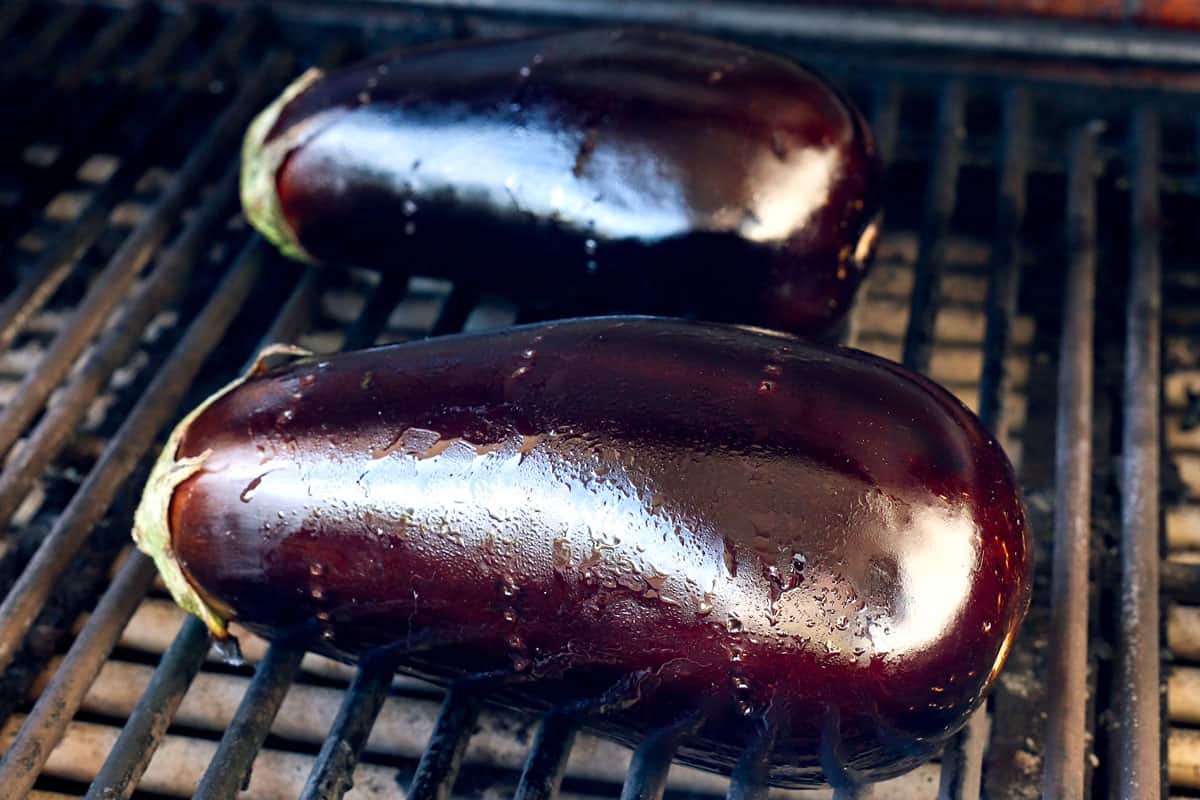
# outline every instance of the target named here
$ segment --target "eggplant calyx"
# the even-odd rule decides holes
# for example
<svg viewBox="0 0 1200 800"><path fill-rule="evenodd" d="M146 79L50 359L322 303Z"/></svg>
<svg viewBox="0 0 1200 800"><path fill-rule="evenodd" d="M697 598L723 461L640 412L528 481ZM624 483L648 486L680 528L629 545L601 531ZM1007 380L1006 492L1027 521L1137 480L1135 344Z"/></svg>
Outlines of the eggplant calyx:
<svg viewBox="0 0 1200 800"><path fill-rule="evenodd" d="M273 357L282 356L292 360L287 363L293 363L314 357L315 353L309 349L296 345L281 343L272 343L260 350L255 359L241 380L258 376L270 370L267 361Z"/></svg>
<svg viewBox="0 0 1200 800"><path fill-rule="evenodd" d="M247 372L229 383L205 400L185 417L171 433L151 472L135 515L132 536L139 549L153 560L169 592L181 608L201 619L214 637L220 642L231 639L227 627L227 615L205 600L186 578L173 550L170 523L170 506L177 487L202 470L212 451L206 450L197 456L177 458L179 448L193 422L212 404L247 380L264 372L267 358L279 355L301 358L313 355L309 350L285 344L273 344L263 349Z"/></svg>
<svg viewBox="0 0 1200 800"><path fill-rule="evenodd" d="M251 224L286 256L299 261L313 263L317 260L306 251L288 224L280 201L276 179L279 169L288 155L310 137L314 123L326 115L322 114L293 126L268 142L267 138L284 107L322 77L322 71L311 67L292 83L254 119L248 129L243 142L240 181L240 194L245 215Z"/></svg>
<svg viewBox="0 0 1200 800"><path fill-rule="evenodd" d="M168 590L180 608L200 618L213 636L220 640L229 637L226 620L199 595L185 577L172 549L169 516L171 500L177 487L202 469L212 451L206 451L198 456L176 460L174 454L185 425L181 424L172 435L155 465L135 515L132 537L142 552L152 558Z"/></svg>

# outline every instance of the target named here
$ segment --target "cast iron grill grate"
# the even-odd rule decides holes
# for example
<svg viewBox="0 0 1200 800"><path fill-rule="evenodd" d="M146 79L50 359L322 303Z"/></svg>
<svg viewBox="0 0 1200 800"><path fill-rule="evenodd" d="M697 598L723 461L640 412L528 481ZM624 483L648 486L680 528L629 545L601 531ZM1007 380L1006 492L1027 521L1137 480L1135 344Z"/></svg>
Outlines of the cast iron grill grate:
<svg viewBox="0 0 1200 800"><path fill-rule="evenodd" d="M532 721L493 709L484 690L465 682L446 692L393 674L393 663L368 660L357 671L305 654L299 645L242 638L255 670L226 667L212 656L203 626L176 611L128 540L130 516L149 462L173 420L241 368L263 343L297 340L318 352L532 320L520 306L422 277L419 263L386 278L285 264L238 220L236 201L237 146L248 118L306 63L332 63L389 46L613 19L711 28L792 53L833 75L870 114L888 170L888 223L877 264L843 338L932 375L978 411L1018 463L1038 538L1039 576L1034 609L994 697L940 762L858 794L878 798L1079 796L1156 797L1168 766L1170 796L1200 796L1200 337L1200 182L1200 90L1180 35L1073 27L1057 52L1036 23L1000 23L987 42L946 43L955 23L893 12L876 17L719 2L691 14L682 3L510 2L212 5L13 2L0 7L0 97L10 110L0 131L0 454L0 517L8 531L0 551L0 797L233 796L247 779L250 797L339 797L353 776L353 797L608 797L762 796L752 753L731 781L670 765L672 731L650 737L634 755L579 731L581 720L560 712Z"/></svg>

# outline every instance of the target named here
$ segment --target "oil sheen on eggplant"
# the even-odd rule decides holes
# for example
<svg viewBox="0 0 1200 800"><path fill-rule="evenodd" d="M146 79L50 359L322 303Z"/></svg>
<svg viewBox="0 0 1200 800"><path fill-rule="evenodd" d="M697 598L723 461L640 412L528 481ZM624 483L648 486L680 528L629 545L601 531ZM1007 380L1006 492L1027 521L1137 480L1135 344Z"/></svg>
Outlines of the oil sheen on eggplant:
<svg viewBox="0 0 1200 800"><path fill-rule="evenodd" d="M744 751L771 736L770 781L787 786L889 777L928 759L963 722L995 678L1030 599L1030 549L1023 508L1008 459L971 413L941 387L873 356L730 326L641 317L610 317L547 323L309 359L244 379L180 425L160 462L137 517L142 548L160 537L159 565L176 563L219 622L231 618L267 636L308 629L316 649L349 661L382 646L402 652L405 668L442 682L471 673L495 673L509 702L531 709L604 697L609 708L589 725L631 744L654 728L697 712L705 719L684 741L679 754L688 763L728 772Z"/></svg>
<svg viewBox="0 0 1200 800"><path fill-rule="evenodd" d="M586 301L593 310L685 314L806 333L820 332L842 316L867 268L878 230L878 174L872 137L860 114L827 82L785 58L708 38L656 31L603 29L430 47L383 57L327 75L311 69L260 116L247 135L243 160L243 204L250 221L294 258L387 269L411 269L536 299Z"/></svg>

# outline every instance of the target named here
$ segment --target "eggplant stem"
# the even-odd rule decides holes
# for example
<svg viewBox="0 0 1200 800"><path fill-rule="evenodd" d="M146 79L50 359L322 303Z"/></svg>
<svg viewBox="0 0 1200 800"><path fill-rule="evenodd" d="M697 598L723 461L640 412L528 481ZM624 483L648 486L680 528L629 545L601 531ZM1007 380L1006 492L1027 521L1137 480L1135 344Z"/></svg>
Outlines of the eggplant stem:
<svg viewBox="0 0 1200 800"><path fill-rule="evenodd" d="M301 146L320 130L331 116L340 116L341 111L326 111L300 122L267 141L284 107L322 77L322 71L311 67L286 88L281 95L263 110L252 122L243 141L240 183L240 193L245 214L249 222L287 257L312 264L317 260L307 252L287 222L280 200L277 183L278 171L291 152Z"/></svg>
<svg viewBox="0 0 1200 800"><path fill-rule="evenodd" d="M153 560L169 592L180 607L203 621L216 641L217 650L225 657L237 653L237 643L229 633L227 623L228 613L222 613L200 595L187 579L173 551L170 524L170 506L177 487L203 470L212 450L206 450L197 456L177 458L179 448L194 420L219 399L248 380L266 371L265 361L270 357L281 354L299 357L310 357L312 352L293 345L275 344L262 349L248 370L210 396L188 414L172 431L152 470L134 517L132 536L139 549Z"/></svg>

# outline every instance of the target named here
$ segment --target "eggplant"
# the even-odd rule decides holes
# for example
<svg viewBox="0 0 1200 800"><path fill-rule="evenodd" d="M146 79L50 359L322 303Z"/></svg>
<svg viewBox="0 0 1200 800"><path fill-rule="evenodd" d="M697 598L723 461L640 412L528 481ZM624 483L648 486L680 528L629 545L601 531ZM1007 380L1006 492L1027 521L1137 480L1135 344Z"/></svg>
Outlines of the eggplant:
<svg viewBox="0 0 1200 800"><path fill-rule="evenodd" d="M872 257L879 221L879 172L869 127L847 99L819 76L782 57L707 38L670 32L598 29L514 39L474 41L394 53L337 72L307 71L258 117L247 133L243 152L242 201L250 222L292 258L389 270L407 269L516 295L525 303L581 307L592 313L644 311L758 325L802 333L825 331L845 313Z"/></svg>
<svg viewBox="0 0 1200 800"><path fill-rule="evenodd" d="M964 722L996 678L1030 600L1031 554L1025 511L1006 455L967 408L932 382L874 356L734 326L642 317L608 317L523 326L498 332L444 337L254 370L205 402L173 431L136 514L135 539L156 561L175 598L224 638L231 619L267 637L311 636L314 649L345 661L389 651L409 672L440 682L489 674L505 701L532 710L574 705L588 710L590 728L631 745L665 724L682 725L681 760L728 773L744 751L767 751L769 781L782 787L883 779L926 761Z"/></svg>

